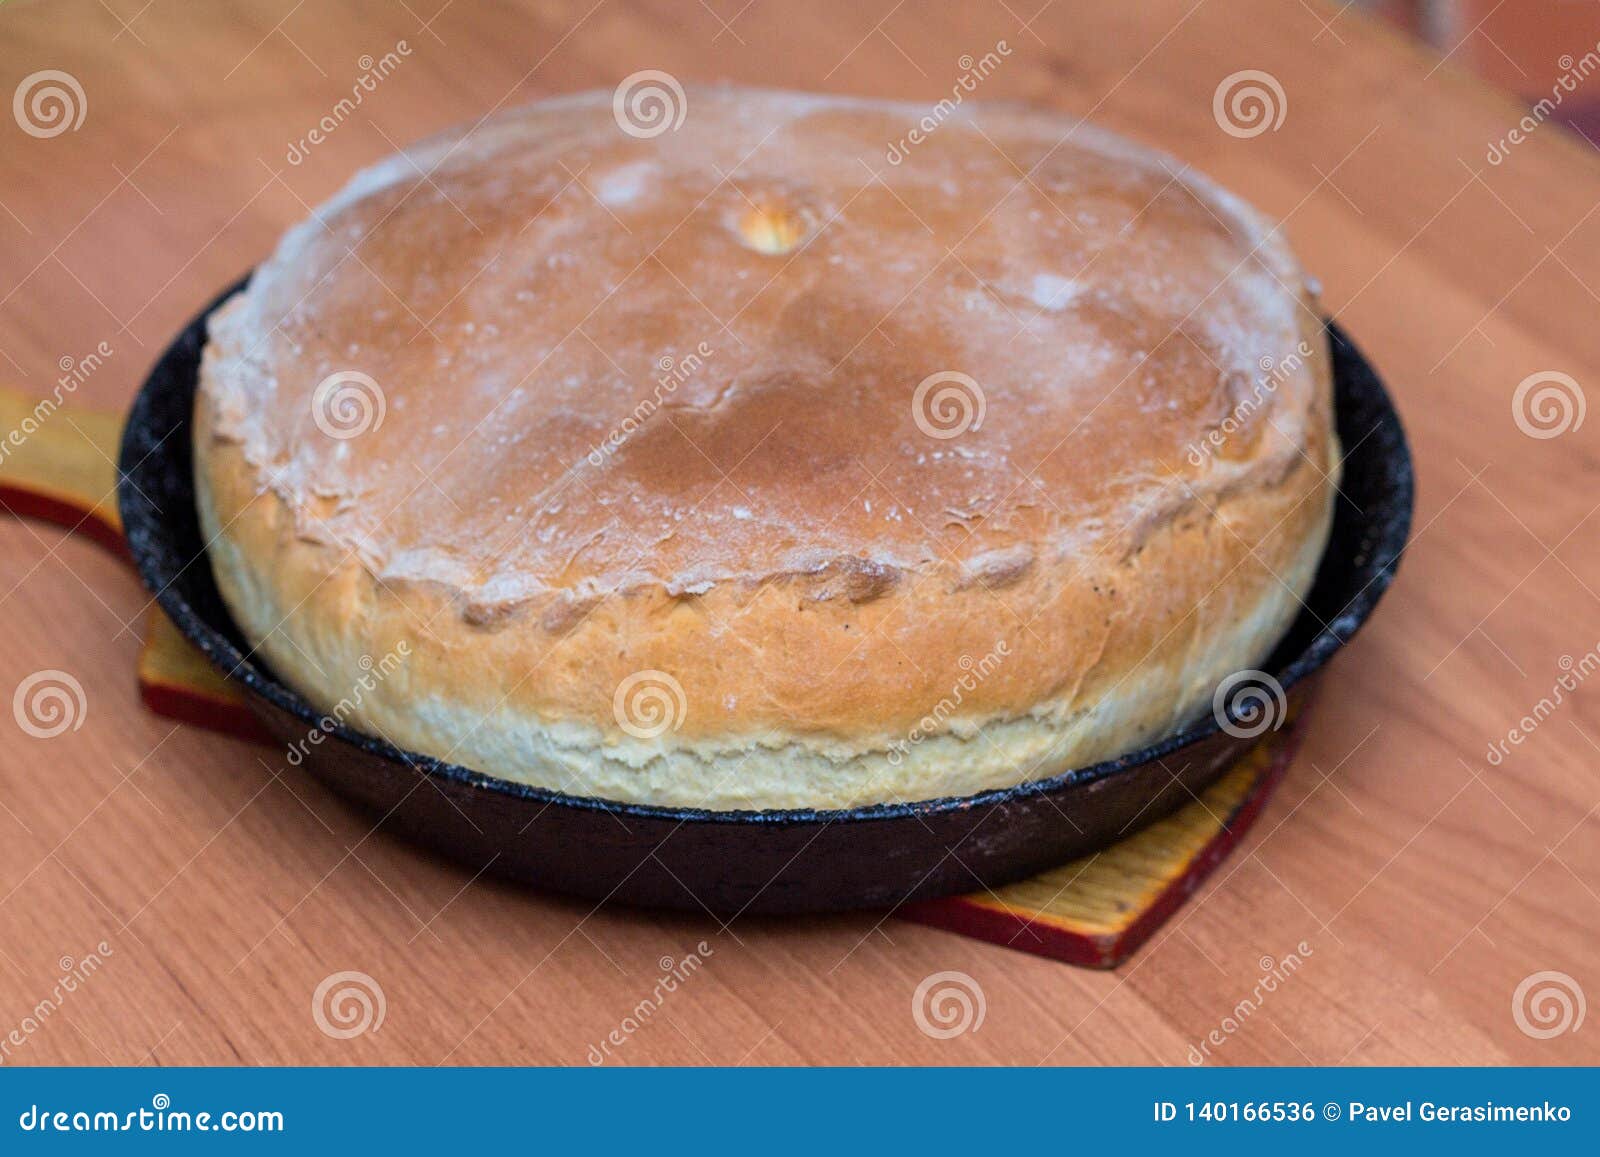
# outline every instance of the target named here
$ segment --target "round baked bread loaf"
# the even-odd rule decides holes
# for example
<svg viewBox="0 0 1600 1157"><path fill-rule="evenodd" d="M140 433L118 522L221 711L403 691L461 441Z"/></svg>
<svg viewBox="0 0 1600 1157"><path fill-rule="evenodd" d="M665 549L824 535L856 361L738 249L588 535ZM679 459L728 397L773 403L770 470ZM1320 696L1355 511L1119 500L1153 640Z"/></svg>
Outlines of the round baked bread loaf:
<svg viewBox="0 0 1600 1157"><path fill-rule="evenodd" d="M1274 226L1184 165L1098 129L1034 109L968 104L939 122L918 106L731 88L690 89L649 120L608 91L503 112L373 165L286 237L245 289L212 318L195 418L196 491L216 581L243 635L319 711L398 745L501 777L612 800L721 809L830 807L962 795L1046 776L1134 749L1203 714L1225 675L1260 664L1300 609L1329 533L1338 469L1326 341L1313 289Z"/></svg>

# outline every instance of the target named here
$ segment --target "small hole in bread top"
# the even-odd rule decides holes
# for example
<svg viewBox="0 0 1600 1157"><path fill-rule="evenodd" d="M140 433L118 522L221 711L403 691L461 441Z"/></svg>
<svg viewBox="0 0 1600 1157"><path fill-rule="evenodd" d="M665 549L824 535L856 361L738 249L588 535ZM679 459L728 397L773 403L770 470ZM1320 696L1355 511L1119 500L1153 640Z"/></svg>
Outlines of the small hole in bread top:
<svg viewBox="0 0 1600 1157"><path fill-rule="evenodd" d="M753 250L768 255L784 255L798 247L810 231L809 215L769 201L759 202L745 213L738 222L737 231L743 243Z"/></svg>

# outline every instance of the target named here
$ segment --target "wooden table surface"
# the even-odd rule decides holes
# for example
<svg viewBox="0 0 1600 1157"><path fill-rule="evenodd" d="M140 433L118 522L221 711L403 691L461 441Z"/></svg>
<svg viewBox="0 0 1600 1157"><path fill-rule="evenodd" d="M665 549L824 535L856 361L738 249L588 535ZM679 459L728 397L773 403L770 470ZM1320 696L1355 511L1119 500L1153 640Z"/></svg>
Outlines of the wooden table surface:
<svg viewBox="0 0 1600 1157"><path fill-rule="evenodd" d="M71 74L87 102L78 128L39 137L0 117L0 378L43 393L103 342L111 349L74 399L120 408L170 334L357 168L407 141L505 104L617 82L634 70L933 101L949 93L970 56L1011 49L977 95L1050 104L1169 150L1279 217L1335 312L1388 377L1412 436L1421 485L1414 544L1388 601L1330 672L1300 760L1247 843L1139 955L1113 973L1091 972L876 915L718 925L704 918L604 910L470 876L396 842L274 753L150 716L137 703L132 672L148 598L120 563L53 527L0 518L0 700L41 669L70 672L86 692L81 727L36 739L0 710L0 1059L7 1063L584 1063L613 1029L612 1063L1184 1063L1211 1032L1213 1063L1568 1063L1600 1060L1600 1018L1544 1040L1512 1001L1525 977L1559 971L1569 994L1600 994L1600 688L1585 686L1600 638L1600 416L1549 438L1513 400L1530 374L1570 374L1574 402L1600 381L1600 156L1552 123L1487 159L1525 110L1354 12L1305 0L1152 0L1146 3L703 0L344 3L15 0L0 7L0 97L46 68ZM939 1040L920 1031L911 1006L919 981L941 970L968 974L987 1010L979 1030ZM1222 131L1212 99L1223 79L1245 69L1268 72L1284 93L1282 125L1249 137ZM345 1039L319 1028L312 995L326 977L363 972L383 994L382 1027ZM299 164L289 151L400 40L410 54ZM624 1023L653 992L662 958L682 961L705 941L704 966L631 1031ZM1565 676L1574 686L1502 760L1488 754ZM1302 967L1239 1019L1265 964L1293 953ZM61 992L62 973L99 968Z"/></svg>

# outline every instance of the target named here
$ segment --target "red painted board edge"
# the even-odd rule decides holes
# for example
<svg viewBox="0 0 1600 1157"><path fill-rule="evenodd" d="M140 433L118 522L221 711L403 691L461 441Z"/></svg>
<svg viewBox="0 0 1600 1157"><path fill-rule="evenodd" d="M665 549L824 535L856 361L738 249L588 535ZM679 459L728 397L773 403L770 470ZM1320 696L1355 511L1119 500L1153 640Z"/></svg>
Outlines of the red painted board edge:
<svg viewBox="0 0 1600 1157"><path fill-rule="evenodd" d="M217 701L185 687L178 687L139 678L140 699L155 715L231 737L269 746L273 741L254 715L246 707Z"/></svg>
<svg viewBox="0 0 1600 1157"><path fill-rule="evenodd" d="M96 514L85 510L82 505L30 490L0 483L0 508L22 517L30 517L54 523L77 533L82 533L123 560L132 563L121 527Z"/></svg>
<svg viewBox="0 0 1600 1157"><path fill-rule="evenodd" d="M972 902L961 896L939 898L911 903L895 911L899 917L1078 966L1113 969L1129 958L1198 888L1211 872L1242 840L1286 774L1303 738L1313 688L1307 687L1305 704L1269 765L1217 833L1196 853L1185 868L1140 915L1119 933L1101 936L1073 932L1011 912Z"/></svg>

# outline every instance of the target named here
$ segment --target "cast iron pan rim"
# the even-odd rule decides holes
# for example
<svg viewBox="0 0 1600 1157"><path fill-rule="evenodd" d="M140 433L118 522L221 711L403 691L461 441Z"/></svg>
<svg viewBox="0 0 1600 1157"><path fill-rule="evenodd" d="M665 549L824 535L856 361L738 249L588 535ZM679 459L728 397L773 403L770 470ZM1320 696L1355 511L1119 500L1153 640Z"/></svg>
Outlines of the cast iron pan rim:
<svg viewBox="0 0 1600 1157"><path fill-rule="evenodd" d="M495 777L397 747L343 725L326 729L327 718L248 658L221 632L200 616L158 567L158 561L129 537L130 550L143 582L179 630L207 654L214 666L275 706L315 728L378 757L460 785L547 804L678 823L783 824L876 822L1007 803L1099 781L1126 769L1163 758L1222 729L1213 714L1145 748L1047 778L967 796L836 809L716 810L638 804L570 794ZM165 538L161 515L131 480L145 458L162 448L141 455L134 434L151 424L152 386L164 369L180 368L197 387L198 357L184 351L185 340L200 338L209 315L250 281L247 275L212 301L162 354L130 407L119 456L118 502L125 527L141 527ZM1409 533L1414 481L1408 468L1395 482L1395 506L1403 513L1375 549L1388 555L1373 563L1374 575L1335 619L1350 626L1342 633L1332 625L1323 627L1302 652L1275 674L1285 693L1319 669L1356 634L1392 581ZM1380 420L1408 462L1410 450L1392 403ZM1354 351L1354 345L1334 322L1326 323L1331 342Z"/></svg>

